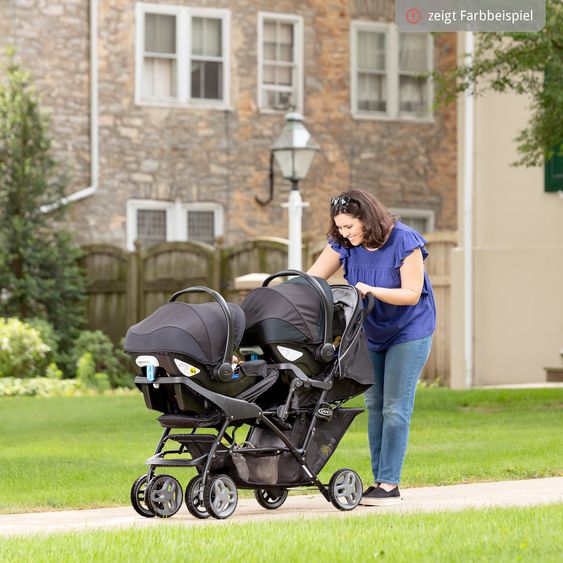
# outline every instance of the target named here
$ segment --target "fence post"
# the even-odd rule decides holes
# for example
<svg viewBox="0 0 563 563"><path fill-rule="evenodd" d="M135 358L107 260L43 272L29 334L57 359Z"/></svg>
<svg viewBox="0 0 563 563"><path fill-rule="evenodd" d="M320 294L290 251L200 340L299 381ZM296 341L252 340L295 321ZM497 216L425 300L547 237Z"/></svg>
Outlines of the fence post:
<svg viewBox="0 0 563 563"><path fill-rule="evenodd" d="M137 322L144 318L145 314L145 283L144 260L144 254L141 241L136 239L135 244L134 256L136 275L136 305L138 318Z"/></svg>
<svg viewBox="0 0 563 563"><path fill-rule="evenodd" d="M139 321L140 317L138 309L138 281L137 260L136 251L134 251L129 253L127 260L127 265L126 284L125 289L126 293L127 325L131 326Z"/></svg>

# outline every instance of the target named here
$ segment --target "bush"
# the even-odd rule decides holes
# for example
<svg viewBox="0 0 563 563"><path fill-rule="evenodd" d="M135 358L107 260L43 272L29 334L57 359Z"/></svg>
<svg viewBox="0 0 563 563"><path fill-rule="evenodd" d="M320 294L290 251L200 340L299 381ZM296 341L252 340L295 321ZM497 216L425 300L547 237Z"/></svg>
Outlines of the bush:
<svg viewBox="0 0 563 563"><path fill-rule="evenodd" d="M38 331L42 340L50 349L49 353L47 355L49 362L58 362L59 342L59 337L52 325L44 319L40 318L24 319L24 323Z"/></svg>
<svg viewBox="0 0 563 563"><path fill-rule="evenodd" d="M42 377L38 377L26 379L22 379L11 377L0 378L0 397L29 396L49 397L58 396L69 396L82 395L84 391L82 383L76 379L68 380L59 380Z"/></svg>
<svg viewBox="0 0 563 563"><path fill-rule="evenodd" d="M87 376L92 383L95 377L91 374L101 373L106 374L109 384L112 388L125 387L132 387L133 383L133 379L124 364L120 359L125 357L123 352L115 347L107 335L98 330L95 331L82 331L75 344L73 351L73 358L78 371L78 364L82 361L85 354L89 353L92 364L91 371ZM86 364L80 369L85 370L91 369ZM82 377L80 376L77 371L77 377Z"/></svg>
<svg viewBox="0 0 563 563"><path fill-rule="evenodd" d="M5 319L0 317L0 377L15 377L19 378L39 376L44 374L48 364L50 348L42 339L39 331L23 322L14 318Z"/></svg>

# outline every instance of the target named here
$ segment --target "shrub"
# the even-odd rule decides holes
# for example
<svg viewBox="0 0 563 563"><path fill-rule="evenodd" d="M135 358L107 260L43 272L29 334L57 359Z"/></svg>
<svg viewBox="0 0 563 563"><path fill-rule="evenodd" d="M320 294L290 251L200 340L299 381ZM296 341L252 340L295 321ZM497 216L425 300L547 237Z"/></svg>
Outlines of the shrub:
<svg viewBox="0 0 563 563"><path fill-rule="evenodd" d="M83 386L81 382L75 379L58 380L41 377L22 379L11 377L0 378L0 397L29 396L49 397L58 396L73 396L83 394Z"/></svg>
<svg viewBox="0 0 563 563"><path fill-rule="evenodd" d="M124 356L122 351L117 349L113 344L107 335L97 329L96 331L82 331L75 344L73 351L73 358L76 366L83 357L85 353L89 353L93 364L93 373L105 373L112 388L122 387L132 387L132 378L120 359Z"/></svg>
<svg viewBox="0 0 563 563"><path fill-rule="evenodd" d="M51 347L44 343L38 330L15 318L4 319L0 317L0 377L13 377L22 378L43 375L49 362L48 355Z"/></svg>
<svg viewBox="0 0 563 563"><path fill-rule="evenodd" d="M76 378L86 387L92 388L102 392L110 389L111 387L109 378L107 374L102 372L96 372L94 359L90 352L85 352L80 358L77 363Z"/></svg>
<svg viewBox="0 0 563 563"><path fill-rule="evenodd" d="M57 362L58 358L59 342L59 337L52 325L44 319L40 318L33 318L29 319L25 319L25 323L39 332L42 340L50 349L49 353L47 355L49 362Z"/></svg>

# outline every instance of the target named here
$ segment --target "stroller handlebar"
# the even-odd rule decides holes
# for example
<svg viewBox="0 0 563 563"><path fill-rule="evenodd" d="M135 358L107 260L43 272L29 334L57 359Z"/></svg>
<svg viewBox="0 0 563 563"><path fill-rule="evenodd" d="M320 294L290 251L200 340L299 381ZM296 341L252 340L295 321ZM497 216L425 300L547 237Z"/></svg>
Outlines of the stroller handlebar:
<svg viewBox="0 0 563 563"><path fill-rule="evenodd" d="M363 320L365 320L372 311L374 309L375 303L375 297L370 293L369 292L366 296L365 300L367 301L367 305L366 306L363 310Z"/></svg>
<svg viewBox="0 0 563 563"><path fill-rule="evenodd" d="M214 370L214 375L221 381L229 381L233 373L231 361L233 352L234 330L234 324L226 301L218 292L204 286L193 286L195 287L186 288L176 292L170 297L169 302L173 302L180 296L191 293L206 293L212 297L219 304L225 315L227 322L227 343L221 365Z"/></svg>

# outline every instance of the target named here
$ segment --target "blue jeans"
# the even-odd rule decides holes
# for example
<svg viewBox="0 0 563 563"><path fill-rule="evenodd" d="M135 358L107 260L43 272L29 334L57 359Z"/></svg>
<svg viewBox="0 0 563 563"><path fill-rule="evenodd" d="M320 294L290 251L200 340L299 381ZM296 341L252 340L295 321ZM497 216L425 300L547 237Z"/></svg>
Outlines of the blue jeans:
<svg viewBox="0 0 563 563"><path fill-rule="evenodd" d="M424 338L395 345L382 352L370 352L375 374L375 383L365 393L365 403L368 413L368 435L371 457L372 470L375 482L380 483L399 484L407 446L411 415L413 410L417 382L430 353L432 341L432 335Z"/></svg>

